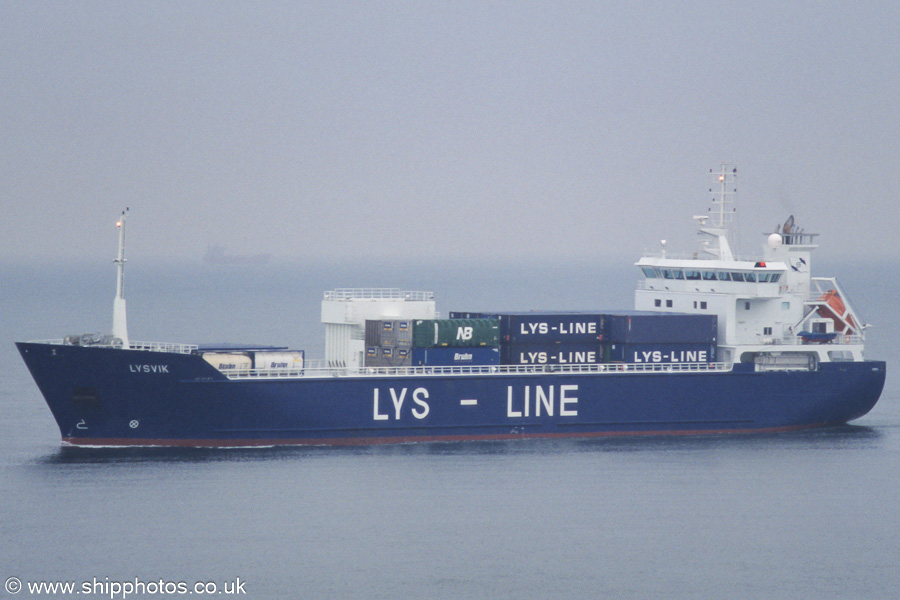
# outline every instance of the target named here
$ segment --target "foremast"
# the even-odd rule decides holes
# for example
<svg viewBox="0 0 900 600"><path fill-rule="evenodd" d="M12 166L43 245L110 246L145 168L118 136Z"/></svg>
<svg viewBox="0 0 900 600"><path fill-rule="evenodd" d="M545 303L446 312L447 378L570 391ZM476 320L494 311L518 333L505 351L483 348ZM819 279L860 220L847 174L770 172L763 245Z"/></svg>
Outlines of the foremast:
<svg viewBox="0 0 900 600"><path fill-rule="evenodd" d="M117 289L113 304L113 316L112 333L113 337L121 340L123 349L129 349L130 347L127 331L126 304L124 293L124 270L126 261L125 254L125 237L126 221L128 209L126 208L122 213L116 224L118 229L118 247L117 256L113 261L117 266Z"/></svg>

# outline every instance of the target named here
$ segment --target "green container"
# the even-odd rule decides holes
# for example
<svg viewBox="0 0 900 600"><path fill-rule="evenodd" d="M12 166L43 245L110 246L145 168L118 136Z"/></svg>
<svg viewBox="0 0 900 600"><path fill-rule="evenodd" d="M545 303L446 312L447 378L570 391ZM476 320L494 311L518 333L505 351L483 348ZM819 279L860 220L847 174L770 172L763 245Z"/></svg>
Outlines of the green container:
<svg viewBox="0 0 900 600"><path fill-rule="evenodd" d="M499 319L433 319L431 320L415 320L413 330L413 346L422 348L441 347L470 347L483 346L496 347L500 344Z"/></svg>

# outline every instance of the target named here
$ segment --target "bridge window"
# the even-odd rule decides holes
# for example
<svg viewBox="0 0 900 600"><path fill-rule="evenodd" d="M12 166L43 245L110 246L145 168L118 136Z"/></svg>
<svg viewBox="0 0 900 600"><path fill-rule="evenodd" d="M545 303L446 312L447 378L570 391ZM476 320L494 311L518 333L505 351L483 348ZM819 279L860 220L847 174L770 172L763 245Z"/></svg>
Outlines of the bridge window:
<svg viewBox="0 0 900 600"><path fill-rule="evenodd" d="M642 266L642 271L646 278L660 278L672 280L711 281L721 281L773 283L779 282L782 274L773 272L736 272L709 270L702 271L673 268L659 268L647 266Z"/></svg>
<svg viewBox="0 0 900 600"><path fill-rule="evenodd" d="M684 272L680 269L663 269L662 271L664 279L669 279L684 280Z"/></svg>

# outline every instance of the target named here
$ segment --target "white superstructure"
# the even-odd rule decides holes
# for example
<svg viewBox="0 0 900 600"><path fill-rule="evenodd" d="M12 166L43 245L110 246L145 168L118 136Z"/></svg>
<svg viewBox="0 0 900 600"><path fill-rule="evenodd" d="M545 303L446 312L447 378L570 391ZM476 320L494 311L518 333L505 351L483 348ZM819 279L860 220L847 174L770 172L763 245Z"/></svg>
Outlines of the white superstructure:
<svg viewBox="0 0 900 600"><path fill-rule="evenodd" d="M325 360L329 367L357 369L364 367L365 337L365 320L400 319L434 319L437 314L433 292L405 291L393 288L341 288L325 292L322 304L321 320L326 329L325 344Z"/></svg>
<svg viewBox="0 0 900 600"><path fill-rule="evenodd" d="M697 217L702 249L688 257L672 257L665 253L643 257L636 263L644 275L635 294L635 309L648 311L716 314L718 318L718 360L729 362L755 362L758 368L790 368L815 362L863 360L864 326L834 278L811 277L811 252L817 248L815 240L818 234L808 233L797 227L792 216L773 233L767 236L762 255L755 259L736 258L730 236L736 212L734 208L736 169L724 163L716 176L721 186L713 192L713 205L708 216Z"/></svg>

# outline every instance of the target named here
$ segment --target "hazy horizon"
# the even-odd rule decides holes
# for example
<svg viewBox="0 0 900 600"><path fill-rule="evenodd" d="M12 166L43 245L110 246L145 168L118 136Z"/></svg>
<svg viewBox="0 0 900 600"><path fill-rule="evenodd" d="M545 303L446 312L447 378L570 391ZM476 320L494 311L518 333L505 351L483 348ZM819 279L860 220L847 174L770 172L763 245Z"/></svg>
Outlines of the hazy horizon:
<svg viewBox="0 0 900 600"><path fill-rule="evenodd" d="M823 257L900 259L894 240L900 184L896 98L900 96L900 51L896 43L900 9L881 3L807 5L767 1L762 3L574 3L376 2L372 3L26 2L0 5L0 67L4 79L0 174L0 260L111 260L115 250L115 218L128 206L128 256L196 260L214 245L236 254L269 254L275 259L463 260L484 257L512 260L636 257L665 237L673 250L693 250L693 215L706 210L710 171L726 160L737 165L742 252L756 252L767 233L793 213L802 228L822 233Z"/></svg>

